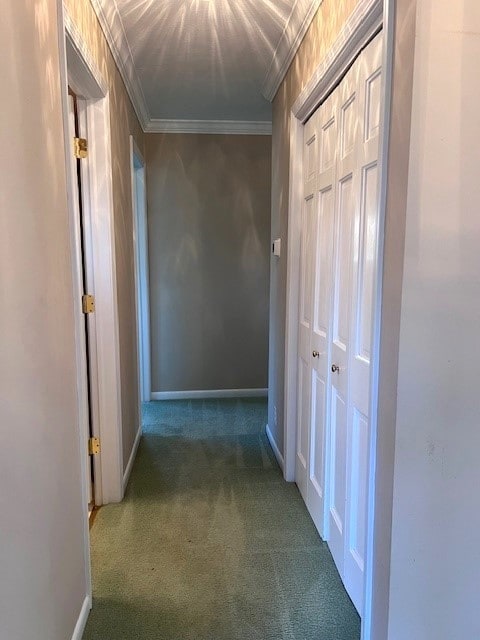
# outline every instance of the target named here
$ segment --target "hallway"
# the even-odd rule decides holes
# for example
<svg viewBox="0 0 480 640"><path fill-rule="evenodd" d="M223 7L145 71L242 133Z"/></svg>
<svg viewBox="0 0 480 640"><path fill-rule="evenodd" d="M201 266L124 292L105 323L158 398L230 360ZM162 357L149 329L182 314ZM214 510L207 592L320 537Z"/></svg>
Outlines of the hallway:
<svg viewBox="0 0 480 640"><path fill-rule="evenodd" d="M342 585L327 546L321 542L295 485L285 483L264 433L267 405L265 399L173 401L145 403L143 413L143 435L124 502L102 507L91 530L94 604L82 640L357 640L360 636L360 620Z"/></svg>

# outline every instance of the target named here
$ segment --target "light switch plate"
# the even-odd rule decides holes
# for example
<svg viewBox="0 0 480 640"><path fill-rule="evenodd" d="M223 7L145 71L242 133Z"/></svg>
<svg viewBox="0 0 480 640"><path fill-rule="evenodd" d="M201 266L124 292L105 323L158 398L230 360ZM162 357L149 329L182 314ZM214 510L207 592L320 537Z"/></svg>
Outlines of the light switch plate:
<svg viewBox="0 0 480 640"><path fill-rule="evenodd" d="M280 257L281 253L281 239L279 238L275 240L274 241L272 247L274 257L275 256Z"/></svg>

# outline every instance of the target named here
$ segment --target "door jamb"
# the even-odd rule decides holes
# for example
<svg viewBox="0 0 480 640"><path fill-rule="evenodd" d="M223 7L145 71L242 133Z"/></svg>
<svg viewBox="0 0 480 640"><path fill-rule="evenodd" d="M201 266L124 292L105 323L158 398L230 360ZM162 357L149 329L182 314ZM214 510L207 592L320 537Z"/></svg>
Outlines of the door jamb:
<svg viewBox="0 0 480 640"><path fill-rule="evenodd" d="M131 180L134 242L135 274L135 282L136 294L135 299L137 323L137 355L139 376L138 380L139 390L139 401L140 416L139 422L141 426L141 402L150 401L151 397L150 335L150 312L149 289L147 204L146 189L146 163L142 153L133 136L130 135ZM139 170L143 175L143 204L140 211L137 203L138 199L136 176ZM135 166L136 161L140 166Z"/></svg>
<svg viewBox="0 0 480 640"><path fill-rule="evenodd" d="M88 512L86 465L85 434L88 430L88 399L86 381L86 355L83 314L81 307L81 276L80 233L74 212L70 156L71 152L68 123L68 84L85 104L82 120L90 139L90 146L86 174L88 184L84 191L84 208L92 229L91 246L94 286L93 292L96 297L95 324L98 412L97 424L93 425L94 433L101 437L101 462L96 460L100 477L96 476L96 500L101 504L121 501L123 497L123 468L119 336L115 254L109 96L108 85L89 52L85 41L60 0L58 0L58 31L67 182L68 209L71 231L71 249L73 260L74 306L76 345L77 391L80 414L80 453L82 460L82 491ZM87 532L86 543L89 547L88 524L86 519ZM85 553L89 564L89 548Z"/></svg>
<svg viewBox="0 0 480 640"><path fill-rule="evenodd" d="M382 87L382 132L380 140L379 157L380 176L379 183L379 223L377 233L377 249L374 291L375 306L372 325L372 340L369 465L364 615L362 621L362 640L371 640L375 635L375 624L372 606L375 577L374 565L383 559L376 553L374 533L378 525L375 507L378 384L378 366L380 343L383 250L388 144L393 48L394 0L360 0L323 62L319 66L294 103L290 115L290 147L287 274L286 333L285 341L284 430L284 476L286 481L295 481L295 456L297 404L298 318L300 259L300 224L303 193L303 124L339 83L359 53L383 26L384 35Z"/></svg>

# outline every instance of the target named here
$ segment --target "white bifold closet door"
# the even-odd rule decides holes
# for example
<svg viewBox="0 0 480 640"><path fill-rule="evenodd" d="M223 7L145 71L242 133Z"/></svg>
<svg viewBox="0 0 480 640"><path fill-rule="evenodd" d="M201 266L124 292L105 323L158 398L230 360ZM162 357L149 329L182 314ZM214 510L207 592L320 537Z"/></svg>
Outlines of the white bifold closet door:
<svg viewBox="0 0 480 640"><path fill-rule="evenodd" d="M346 588L361 615L363 611L369 445L370 354L378 215L378 157L380 117L382 36L381 33L360 55L339 86L304 126L304 194L301 224L297 442L296 453L296 481L317 528L328 544Z"/></svg>

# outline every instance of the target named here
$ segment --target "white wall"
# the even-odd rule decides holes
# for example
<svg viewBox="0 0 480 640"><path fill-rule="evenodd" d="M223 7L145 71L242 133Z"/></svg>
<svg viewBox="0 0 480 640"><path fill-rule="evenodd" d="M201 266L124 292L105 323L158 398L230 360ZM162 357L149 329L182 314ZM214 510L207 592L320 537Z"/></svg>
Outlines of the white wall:
<svg viewBox="0 0 480 640"><path fill-rule="evenodd" d="M389 640L473 640L480 637L479 595L480 583L480 390L480 107L480 3L476 0L418 0L404 274L400 332L390 594Z"/></svg>
<svg viewBox="0 0 480 640"><path fill-rule="evenodd" d="M62 124L55 0L3 2L0 24L0 72L2 91L0 115L0 419L0 639L5 640L70 640L87 591L84 557L79 447L77 424L74 335L71 270Z"/></svg>

